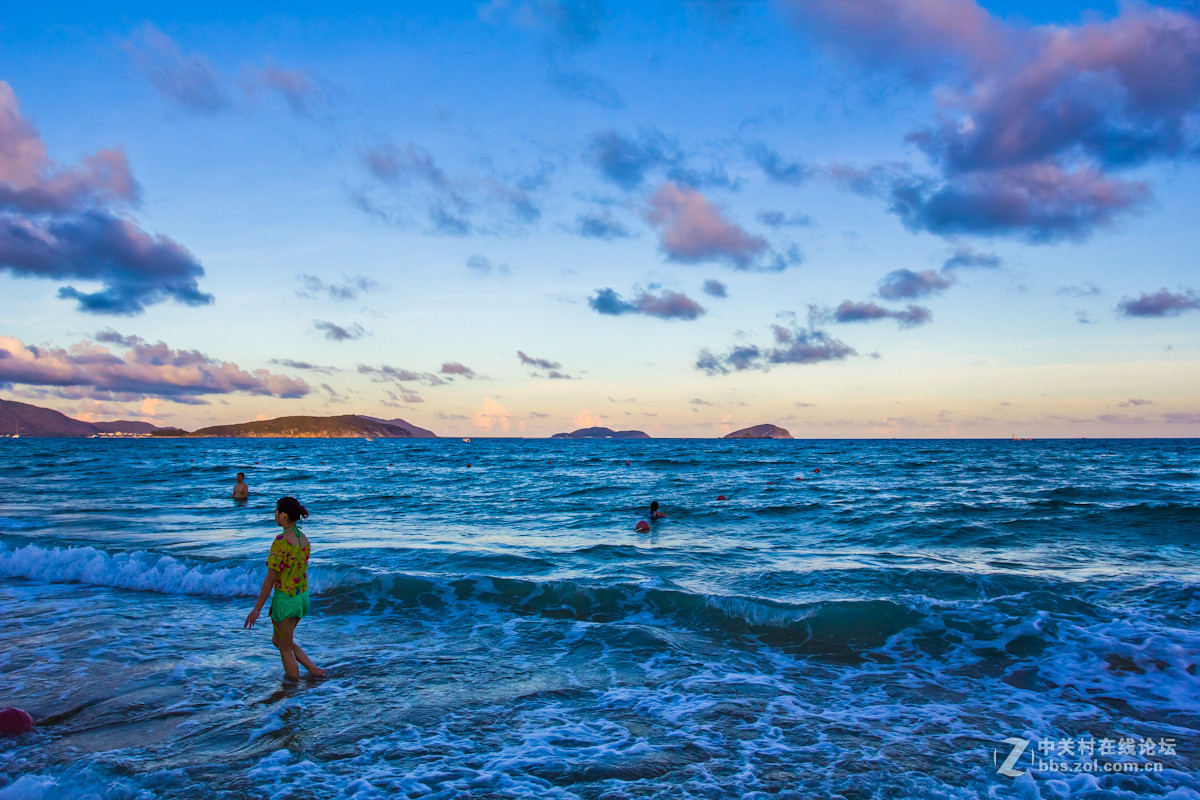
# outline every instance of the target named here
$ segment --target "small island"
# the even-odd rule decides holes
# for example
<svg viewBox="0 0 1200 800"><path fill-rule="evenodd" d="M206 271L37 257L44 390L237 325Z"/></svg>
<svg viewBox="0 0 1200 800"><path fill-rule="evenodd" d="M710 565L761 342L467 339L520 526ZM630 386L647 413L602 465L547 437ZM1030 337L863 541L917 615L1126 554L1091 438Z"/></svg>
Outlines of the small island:
<svg viewBox="0 0 1200 800"><path fill-rule="evenodd" d="M189 437L286 438L413 438L413 433L397 425L355 415L327 416L289 416L274 419L208 427L183 435Z"/></svg>
<svg viewBox="0 0 1200 800"><path fill-rule="evenodd" d="M556 433L549 438L553 439L651 439L649 435L641 431L616 431L603 427L593 427L576 430L570 433Z"/></svg>
<svg viewBox="0 0 1200 800"><path fill-rule="evenodd" d="M761 424L733 432L723 437L725 439L793 439L792 435L787 430L772 424Z"/></svg>

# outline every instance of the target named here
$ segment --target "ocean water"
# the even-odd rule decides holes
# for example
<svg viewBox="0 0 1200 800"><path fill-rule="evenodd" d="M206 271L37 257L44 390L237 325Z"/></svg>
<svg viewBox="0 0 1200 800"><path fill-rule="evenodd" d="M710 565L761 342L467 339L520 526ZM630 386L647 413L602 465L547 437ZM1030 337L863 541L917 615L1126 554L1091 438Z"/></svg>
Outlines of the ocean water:
<svg viewBox="0 0 1200 800"><path fill-rule="evenodd" d="M1200 798L1200 443L1192 441L898 441L198 440L132 441L24 439L0 442L0 704L26 708L41 724L33 734L0 740L0 800L35 798L839 798ZM312 612L296 638L331 677L285 686L268 624L244 631L274 534L273 501L293 494L310 509ZM652 499L668 513L647 535L633 530ZM246 504L228 498L236 471L246 471L253 494Z"/></svg>

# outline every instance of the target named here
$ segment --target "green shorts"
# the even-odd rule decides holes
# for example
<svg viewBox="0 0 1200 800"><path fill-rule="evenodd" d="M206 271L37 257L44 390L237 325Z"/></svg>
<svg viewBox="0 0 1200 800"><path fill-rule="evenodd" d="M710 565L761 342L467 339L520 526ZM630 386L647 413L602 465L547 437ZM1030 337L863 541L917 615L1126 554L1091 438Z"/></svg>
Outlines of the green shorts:
<svg viewBox="0 0 1200 800"><path fill-rule="evenodd" d="M289 618L301 619L309 613L310 600L308 591L292 596L276 589L273 595L269 613L273 622L277 623Z"/></svg>

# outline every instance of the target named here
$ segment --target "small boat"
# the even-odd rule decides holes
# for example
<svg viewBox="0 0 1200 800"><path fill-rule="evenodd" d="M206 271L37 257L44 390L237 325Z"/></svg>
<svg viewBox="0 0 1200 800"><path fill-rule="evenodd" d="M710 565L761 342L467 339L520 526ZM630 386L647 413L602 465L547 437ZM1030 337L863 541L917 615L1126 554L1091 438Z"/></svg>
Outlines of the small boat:
<svg viewBox="0 0 1200 800"><path fill-rule="evenodd" d="M364 437L366 442L373 442L373 438L371 437Z"/></svg>
<svg viewBox="0 0 1200 800"><path fill-rule="evenodd" d="M470 443L472 439L464 437L462 440L462 442L466 443Z"/></svg>

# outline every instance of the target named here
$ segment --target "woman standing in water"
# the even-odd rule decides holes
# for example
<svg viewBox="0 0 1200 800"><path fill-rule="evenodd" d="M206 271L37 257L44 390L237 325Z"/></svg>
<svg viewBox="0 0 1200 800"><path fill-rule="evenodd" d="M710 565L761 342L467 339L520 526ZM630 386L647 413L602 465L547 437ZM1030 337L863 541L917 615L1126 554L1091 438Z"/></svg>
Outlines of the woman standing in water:
<svg viewBox="0 0 1200 800"><path fill-rule="evenodd" d="M293 497L283 497L276 503L275 522L283 531L273 542L267 561L268 570L254 609L247 617L243 627L252 628L273 588L274 594L269 613L274 627L273 644L279 649L286 676L292 679L299 678L299 663L303 665L315 677L325 676L325 671L317 667L294 641L294 633L299 621L309 612L309 597L307 577L307 565L311 551L311 545L298 526L299 520L308 516L307 510Z"/></svg>

